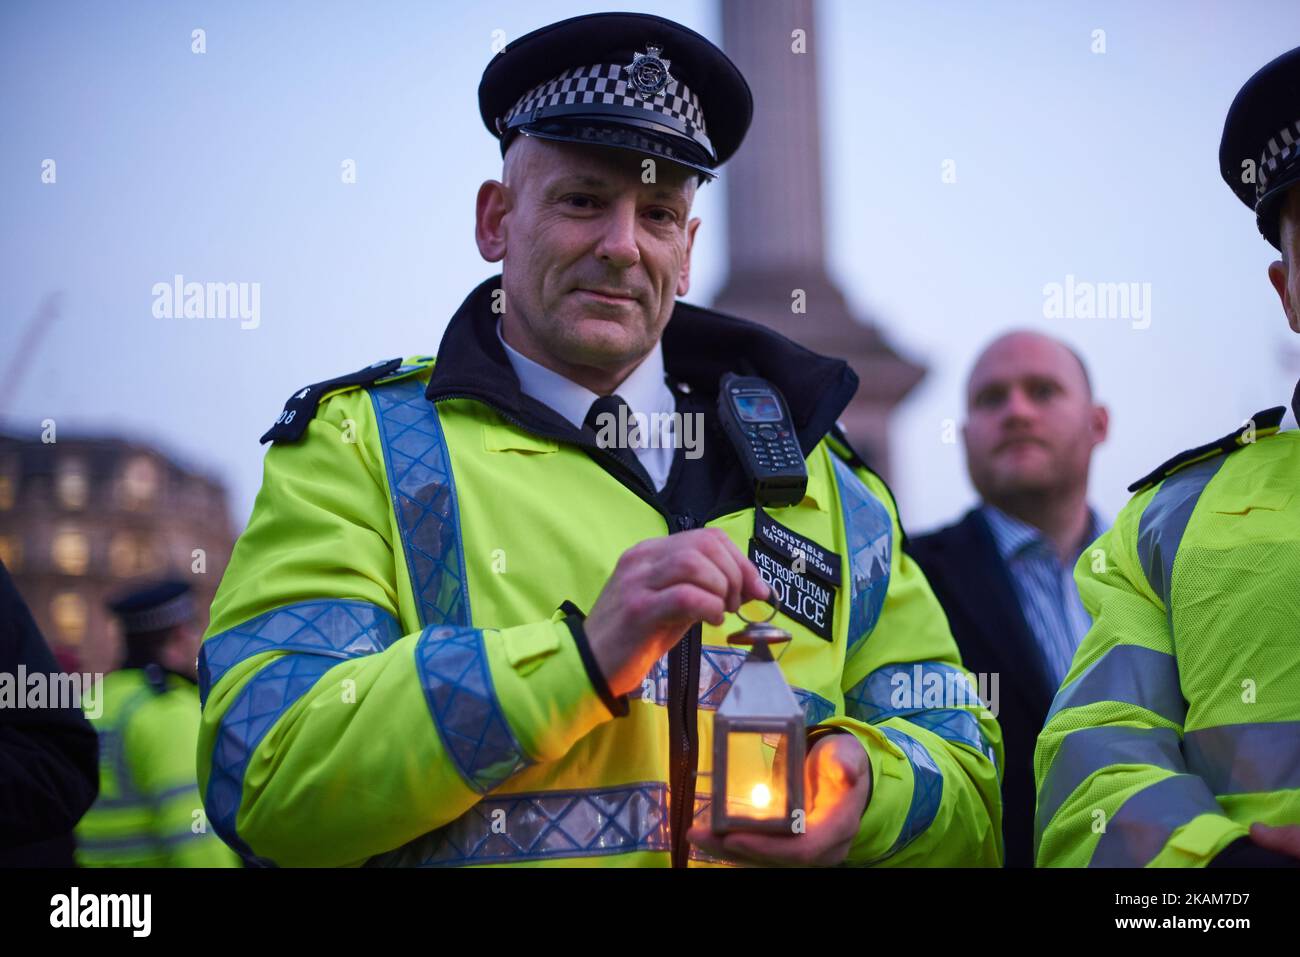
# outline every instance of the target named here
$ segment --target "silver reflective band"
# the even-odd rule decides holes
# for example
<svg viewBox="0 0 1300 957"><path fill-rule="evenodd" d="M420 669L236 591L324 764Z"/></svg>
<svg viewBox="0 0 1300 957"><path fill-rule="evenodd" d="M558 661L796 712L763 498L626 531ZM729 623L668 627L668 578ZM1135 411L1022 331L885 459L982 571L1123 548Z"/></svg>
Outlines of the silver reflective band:
<svg viewBox="0 0 1300 957"><path fill-rule="evenodd" d="M1080 729L1067 734L1062 741L1040 791L1035 818L1035 856L1045 827L1050 823L1064 802L1093 774L1114 765L1146 765L1177 772L1186 772L1177 732L1166 728L1139 728L1119 726L1100 726Z"/></svg>
<svg viewBox="0 0 1300 957"><path fill-rule="evenodd" d="M1139 524L1137 547L1138 556L1151 588L1164 602L1171 632L1173 631L1172 574L1175 558L1189 521L1202 492L1226 460L1224 454L1184 468L1165 479L1143 512Z"/></svg>
<svg viewBox="0 0 1300 957"><path fill-rule="evenodd" d="M1137 645L1121 644L1112 647L1077 678L1059 690L1048 713L1045 726L1062 710L1107 701L1123 702L1143 708L1181 727L1185 719L1187 705L1181 690L1176 660L1174 656Z"/></svg>
<svg viewBox="0 0 1300 957"><path fill-rule="evenodd" d="M1300 789L1300 722L1283 722L1227 725L1185 732L1183 743L1188 769L1204 779L1215 795L1267 792Z"/></svg>
<svg viewBox="0 0 1300 957"><path fill-rule="evenodd" d="M455 821L396 850L371 858L367 867L458 866L604 856L642 851L669 851L666 785L650 782L609 788L517 794L487 797Z"/></svg>
<svg viewBox="0 0 1300 957"><path fill-rule="evenodd" d="M1109 821L1094 850L1088 867L1144 867L1160 853L1175 830L1203 814L1223 814L1221 809L1201 778L1188 774L1174 774L1139 791L1125 801Z"/></svg>

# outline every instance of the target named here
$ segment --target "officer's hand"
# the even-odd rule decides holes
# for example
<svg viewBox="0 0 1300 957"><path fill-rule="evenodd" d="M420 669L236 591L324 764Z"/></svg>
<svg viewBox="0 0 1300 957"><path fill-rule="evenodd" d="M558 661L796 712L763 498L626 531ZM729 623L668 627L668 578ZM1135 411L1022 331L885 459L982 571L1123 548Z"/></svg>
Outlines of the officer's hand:
<svg viewBox="0 0 1300 957"><path fill-rule="evenodd" d="M1300 858L1300 825L1271 826L1255 823L1250 826L1250 840L1257 845L1268 850Z"/></svg>
<svg viewBox="0 0 1300 957"><path fill-rule="evenodd" d="M623 553L583 625L594 657L615 696L636 690L657 660L681 639L683 633L700 620L721 626L726 612L735 612L743 602L767 597L769 589L754 566L721 529L705 528L643 541Z"/></svg>
<svg viewBox="0 0 1300 957"><path fill-rule="evenodd" d="M808 801L805 833L782 835L736 832L720 836L707 827L695 825L688 832L688 840L714 856L755 866L831 866L841 863L847 855L859 830L872 791L872 776L869 758L862 744L850 733L834 733L821 738L813 745L805 764L805 791Z"/></svg>

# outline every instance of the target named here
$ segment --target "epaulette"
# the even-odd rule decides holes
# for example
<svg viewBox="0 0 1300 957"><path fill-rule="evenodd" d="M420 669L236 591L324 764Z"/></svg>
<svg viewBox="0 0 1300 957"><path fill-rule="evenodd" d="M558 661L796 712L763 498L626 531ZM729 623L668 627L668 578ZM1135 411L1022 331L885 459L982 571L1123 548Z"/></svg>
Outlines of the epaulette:
<svg viewBox="0 0 1300 957"><path fill-rule="evenodd" d="M309 422L315 417L320 402L330 395L361 387L392 382L417 373L435 363L433 356L418 356L404 364L400 357L376 362L356 372L308 385L296 391L286 402L283 409L271 427L260 439L259 443L297 441L304 433Z"/></svg>
<svg viewBox="0 0 1300 957"><path fill-rule="evenodd" d="M902 525L901 516L896 498L891 488L882 476L870 466L864 457L859 454L849 441L840 423L836 422L826 436L828 446L832 452L852 467L864 469L874 475L884 488L890 498L894 513L898 519L903 545L907 544L907 534Z"/></svg>
<svg viewBox="0 0 1300 957"><path fill-rule="evenodd" d="M1130 493L1143 492L1173 474L1193 464L1222 455L1230 454L1254 442L1260 437L1277 433L1286 409L1279 406L1256 413L1238 429L1212 442L1179 453L1128 487Z"/></svg>

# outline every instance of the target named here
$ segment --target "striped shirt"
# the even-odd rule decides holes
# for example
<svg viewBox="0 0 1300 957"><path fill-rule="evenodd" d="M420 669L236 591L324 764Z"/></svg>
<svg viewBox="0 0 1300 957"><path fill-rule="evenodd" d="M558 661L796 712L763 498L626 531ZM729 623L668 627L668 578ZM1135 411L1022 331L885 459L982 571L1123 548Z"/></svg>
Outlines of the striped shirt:
<svg viewBox="0 0 1300 957"><path fill-rule="evenodd" d="M1094 509L1089 508L1089 521L1084 540L1073 552L1073 558L1068 565L1062 564L1052 543L1040 530L985 503L980 510L990 529L997 549L1007 567L1024 617L1057 686L1063 682L1080 642L1091 626L1091 619L1080 600L1073 576L1073 566L1078 557L1106 529Z"/></svg>

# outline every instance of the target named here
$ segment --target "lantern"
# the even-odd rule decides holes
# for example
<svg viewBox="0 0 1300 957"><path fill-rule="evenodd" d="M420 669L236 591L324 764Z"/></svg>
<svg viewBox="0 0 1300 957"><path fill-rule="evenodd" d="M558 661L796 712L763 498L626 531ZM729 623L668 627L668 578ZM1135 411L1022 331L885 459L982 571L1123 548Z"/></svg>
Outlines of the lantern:
<svg viewBox="0 0 1300 957"><path fill-rule="evenodd" d="M804 783L805 715L772 654L772 646L791 641L791 634L767 622L748 622L745 628L728 636L729 645L749 647L748 653L713 721L712 827L715 832L748 831L791 833L796 812L802 812Z"/></svg>

